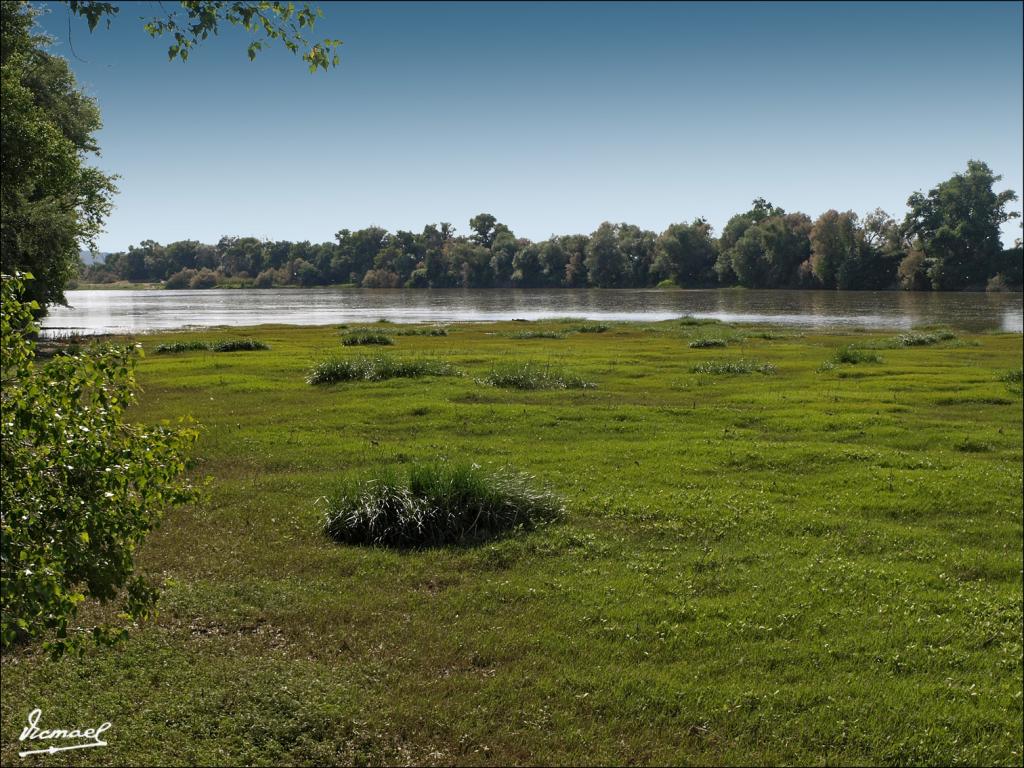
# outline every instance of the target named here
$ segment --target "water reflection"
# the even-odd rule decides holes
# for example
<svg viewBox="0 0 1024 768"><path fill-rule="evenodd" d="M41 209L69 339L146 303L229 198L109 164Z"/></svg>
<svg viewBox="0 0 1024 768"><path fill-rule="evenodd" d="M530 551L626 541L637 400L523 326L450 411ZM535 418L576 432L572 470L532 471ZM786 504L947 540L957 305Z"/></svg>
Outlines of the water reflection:
<svg viewBox="0 0 1024 768"><path fill-rule="evenodd" d="M1021 294L792 291L739 290L735 289L671 291L655 290L389 290L356 289L269 289L180 291L151 290L67 291L70 308L55 307L44 321L44 331L89 333L136 332L187 327L248 326L269 323L308 325L385 320L396 322L456 322L569 317L614 321L658 321L687 315L733 322L760 322L809 328L852 327L875 329L904 329L923 324L945 324L966 330L1000 330L1021 333L1024 322Z"/></svg>

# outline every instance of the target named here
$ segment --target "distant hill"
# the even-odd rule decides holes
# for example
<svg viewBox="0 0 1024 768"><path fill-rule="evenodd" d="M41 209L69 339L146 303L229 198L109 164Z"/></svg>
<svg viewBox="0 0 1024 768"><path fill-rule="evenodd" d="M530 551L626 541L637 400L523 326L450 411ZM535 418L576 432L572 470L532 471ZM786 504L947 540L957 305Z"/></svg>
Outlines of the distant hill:
<svg viewBox="0 0 1024 768"><path fill-rule="evenodd" d="M87 265L104 263L106 258L110 254L107 252L97 252L94 254L87 250L80 250L80 257L83 263Z"/></svg>

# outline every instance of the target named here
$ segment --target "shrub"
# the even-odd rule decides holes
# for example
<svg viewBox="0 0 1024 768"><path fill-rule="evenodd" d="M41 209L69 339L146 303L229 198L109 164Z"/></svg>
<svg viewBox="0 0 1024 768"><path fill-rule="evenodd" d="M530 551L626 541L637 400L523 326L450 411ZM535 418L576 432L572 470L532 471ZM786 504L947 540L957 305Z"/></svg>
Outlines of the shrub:
<svg viewBox="0 0 1024 768"><path fill-rule="evenodd" d="M513 362L495 366L483 379L477 379L477 383L498 387L511 388L523 390L554 389L583 389L596 388L596 384L584 380L580 377L550 365L528 362Z"/></svg>
<svg viewBox="0 0 1024 768"><path fill-rule="evenodd" d="M337 542L398 547L422 547L473 543L513 529L528 529L556 519L564 513L559 499L548 491L534 489L531 477L511 472L488 472L475 465L434 463L411 466L405 478L389 471L361 483L347 485L327 500L326 533Z"/></svg>
<svg viewBox="0 0 1024 768"><path fill-rule="evenodd" d="M53 633L47 646L54 655L83 647L87 635L104 644L116 641L127 633L125 626L101 625L74 631L78 606L87 596L106 601L122 595L125 622L145 619L152 612L157 591L134 573L134 549L157 524L165 507L192 499L195 493L185 478L186 456L196 437L195 430L127 424L125 410L134 402L137 347L98 346L77 355L56 357L39 365L31 337L38 331L30 315L36 304L22 301L23 280L4 276L0 330L3 387L0 391L0 607L0 644L3 648Z"/></svg>
<svg viewBox="0 0 1024 768"><path fill-rule="evenodd" d="M192 276L189 283L190 289L204 289L215 288L218 284L220 280L219 275L215 272L207 268L203 268Z"/></svg>
<svg viewBox="0 0 1024 768"><path fill-rule="evenodd" d="M260 341L252 339L238 339L234 340L223 340L212 343L209 348L214 352L258 351L269 349L268 345Z"/></svg>
<svg viewBox="0 0 1024 768"><path fill-rule="evenodd" d="M576 331L580 333L603 333L609 330L610 326L605 324L585 324L575 328Z"/></svg>
<svg viewBox="0 0 1024 768"><path fill-rule="evenodd" d="M718 338L704 338L700 339L697 339L689 343L689 347L698 349L705 348L726 347L728 342L724 339Z"/></svg>
<svg viewBox="0 0 1024 768"><path fill-rule="evenodd" d="M372 345L391 345L394 343L391 337L382 334L363 331L350 331L343 336L342 343L345 346Z"/></svg>
<svg viewBox="0 0 1024 768"><path fill-rule="evenodd" d="M1018 369L1016 370L1012 370L1004 374L1000 377L1003 382L1011 384L1021 384L1024 379L1024 369Z"/></svg>
<svg viewBox="0 0 1024 768"><path fill-rule="evenodd" d="M190 287L190 283L197 273L196 269L184 268L168 277L163 286L167 289L185 289Z"/></svg>
<svg viewBox="0 0 1024 768"><path fill-rule="evenodd" d="M210 343L201 341L189 341L187 342L180 342L164 343L157 346L154 351L155 354L164 354L177 353L189 351L210 350Z"/></svg>
<svg viewBox="0 0 1024 768"><path fill-rule="evenodd" d="M459 371L446 361L424 357L418 358L398 358L383 354L372 357L331 357L318 362L308 375L306 381L310 384L325 384L349 381L381 381L394 378L414 378L428 376L453 376L460 375Z"/></svg>
<svg viewBox="0 0 1024 768"><path fill-rule="evenodd" d="M761 363L754 360L739 359L723 361L707 361L692 367L691 372L715 375L725 375L759 373L766 375L774 374L777 370L775 366L769 363Z"/></svg>

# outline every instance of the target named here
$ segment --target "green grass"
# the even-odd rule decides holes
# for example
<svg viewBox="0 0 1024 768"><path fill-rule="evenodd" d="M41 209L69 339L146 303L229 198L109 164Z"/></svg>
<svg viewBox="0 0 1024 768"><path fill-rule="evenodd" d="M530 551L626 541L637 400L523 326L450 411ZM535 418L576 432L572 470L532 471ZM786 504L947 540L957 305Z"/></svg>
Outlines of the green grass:
<svg viewBox="0 0 1024 768"><path fill-rule="evenodd" d="M443 326L400 326L394 324L384 329L368 328L364 329L364 332L371 333L381 333L390 336L447 336L449 332L448 328Z"/></svg>
<svg viewBox="0 0 1024 768"><path fill-rule="evenodd" d="M580 333L603 333L609 330L612 326L605 324L595 323L593 324L585 324L575 327L573 330Z"/></svg>
<svg viewBox="0 0 1024 768"><path fill-rule="evenodd" d="M390 336L380 333L361 331L352 331L345 334L342 339L342 345L347 346L374 345L392 345L394 342Z"/></svg>
<svg viewBox="0 0 1024 768"><path fill-rule="evenodd" d="M520 331L509 334L511 338L522 340L531 339L562 339L566 337L565 333L557 331L547 330L531 331Z"/></svg>
<svg viewBox="0 0 1024 768"><path fill-rule="evenodd" d="M956 331L963 343L888 348L881 363L817 370L837 347L885 344L893 332L774 334L779 329L742 327L744 348L713 350L716 360L753 359L776 366L776 375L710 376L690 373L710 352L687 348L679 320L525 343L505 337L517 324L465 324L448 337L415 336L401 342L408 354L443 360L467 374L315 388L304 383L311 361L340 349L336 328L262 327L237 331L272 347L256 355L147 355L140 364L141 399L131 415L150 424L191 414L202 426L196 473L212 477L203 503L172 511L139 550L140 567L163 587L159 616L120 646L53 663L33 647L4 655L0 758L4 765L273 764L643 764L1020 765L1022 760L1022 397L1001 377L1022 367L1021 335ZM405 550L337 543L324 534L327 500L345 483L439 461L521 469L565 501L560 521L477 544ZM113 723L106 747L21 760L17 737L31 708L53 729ZM597 389L518 390L477 385L496 365L541 359L600 385ZM177 331L145 338L147 346L205 337ZM84 619L109 610L89 603Z"/></svg>
<svg viewBox="0 0 1024 768"><path fill-rule="evenodd" d="M306 378L307 383L315 385L354 381L378 382L396 378L416 378L428 376L456 376L460 372L446 361L427 357L410 357L404 358L381 354L372 357L362 356L353 358L332 356L319 361L308 374Z"/></svg>
<svg viewBox="0 0 1024 768"><path fill-rule="evenodd" d="M562 512L562 503L550 493L532 487L530 478L509 471L487 472L477 465L463 462L458 464L435 463L411 465L404 476L386 469L367 479L347 486L327 500L327 536L341 543L378 545L405 548L477 543L512 530L532 528L539 523L554 521Z"/></svg>
<svg viewBox="0 0 1024 768"><path fill-rule="evenodd" d="M594 388L596 384L587 381L578 375L566 371L559 366L531 361L521 361L497 364L484 376L477 380L479 383L491 386L524 390L555 389L581 389Z"/></svg>

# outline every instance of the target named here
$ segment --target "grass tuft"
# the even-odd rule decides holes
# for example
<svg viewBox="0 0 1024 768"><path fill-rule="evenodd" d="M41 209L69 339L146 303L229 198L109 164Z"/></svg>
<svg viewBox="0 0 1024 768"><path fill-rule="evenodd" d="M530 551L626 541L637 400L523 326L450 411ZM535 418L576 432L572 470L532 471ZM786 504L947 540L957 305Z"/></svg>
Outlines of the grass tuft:
<svg viewBox="0 0 1024 768"><path fill-rule="evenodd" d="M524 390L555 389L583 389L596 388L596 384L586 381L577 375L568 373L559 367L527 361L506 363L494 366L487 376L481 379L476 379L478 383L491 386Z"/></svg>
<svg viewBox="0 0 1024 768"><path fill-rule="evenodd" d="M329 357L317 363L307 376L306 381L310 384L326 384L350 381L381 381L396 378L415 378L429 376L455 376L461 374L456 368L445 361L427 357L401 358L382 354L371 357Z"/></svg>
<svg viewBox="0 0 1024 768"><path fill-rule="evenodd" d="M707 348L726 347L728 342L724 339L718 338L701 338L690 342L688 346L697 349Z"/></svg>
<svg viewBox="0 0 1024 768"><path fill-rule="evenodd" d="M185 352L189 351L210 350L210 343L199 341L190 341L188 342L182 342L164 343L157 346L154 351L155 354L168 354Z"/></svg>
<svg viewBox="0 0 1024 768"><path fill-rule="evenodd" d="M609 330L611 326L605 324L601 324L586 324L576 327L574 330L580 333L603 333Z"/></svg>
<svg viewBox="0 0 1024 768"><path fill-rule="evenodd" d="M391 337L383 334L366 331L350 331L343 336L342 343L345 346L376 345L391 345L394 343Z"/></svg>
<svg viewBox="0 0 1024 768"><path fill-rule="evenodd" d="M559 518L564 512L562 502L550 492L533 488L531 477L507 471L490 473L473 464L413 464L405 477L387 470L361 483L347 485L327 500L328 511L325 529L328 536L341 543L411 548L474 543L514 529L528 529Z"/></svg>
<svg viewBox="0 0 1024 768"><path fill-rule="evenodd" d="M774 374L777 370L775 366L769 363L762 363L756 360L738 359L736 360L708 361L691 367L691 371L695 373L718 375L728 375L758 373L766 375Z"/></svg>
<svg viewBox="0 0 1024 768"><path fill-rule="evenodd" d="M691 315L682 316L679 321L681 326L697 326L704 325L721 324L720 320L709 318L697 318Z"/></svg>
<svg viewBox="0 0 1024 768"><path fill-rule="evenodd" d="M238 339L234 340L223 340L215 342L210 345L210 349L214 352L256 351L265 350L269 349L268 345L260 341L252 339Z"/></svg>
<svg viewBox="0 0 1024 768"><path fill-rule="evenodd" d="M831 358L827 362L832 365L847 364L859 364L868 363L875 364L884 362L880 356L874 353L856 347L852 345L838 349Z"/></svg>
<svg viewBox="0 0 1024 768"><path fill-rule="evenodd" d="M899 335L893 339L894 345L903 347L924 346L933 345L945 341L957 339L957 335L947 330L940 330L929 333L925 333L913 332Z"/></svg>

